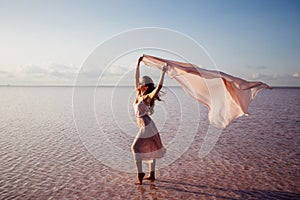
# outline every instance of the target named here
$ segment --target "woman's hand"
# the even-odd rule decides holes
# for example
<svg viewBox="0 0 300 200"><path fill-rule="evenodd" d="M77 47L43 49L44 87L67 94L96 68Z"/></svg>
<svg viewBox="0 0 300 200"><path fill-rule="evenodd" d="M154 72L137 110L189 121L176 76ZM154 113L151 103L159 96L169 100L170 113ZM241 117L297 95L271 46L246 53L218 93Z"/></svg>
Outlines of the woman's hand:
<svg viewBox="0 0 300 200"><path fill-rule="evenodd" d="M140 56L138 60L138 64L142 61L143 57L144 56Z"/></svg>
<svg viewBox="0 0 300 200"><path fill-rule="evenodd" d="M165 62L162 68L162 71L165 72L166 72L168 68L168 64L166 63Z"/></svg>

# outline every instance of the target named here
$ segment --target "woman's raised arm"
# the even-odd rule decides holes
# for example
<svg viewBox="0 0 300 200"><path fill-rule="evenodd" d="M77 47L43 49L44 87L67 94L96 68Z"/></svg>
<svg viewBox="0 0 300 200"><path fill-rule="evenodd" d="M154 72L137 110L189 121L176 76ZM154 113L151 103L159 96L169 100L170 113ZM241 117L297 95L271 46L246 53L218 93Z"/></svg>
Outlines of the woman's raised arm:
<svg viewBox="0 0 300 200"><path fill-rule="evenodd" d="M139 83L140 79L139 81L140 77L140 63L142 60L143 56L141 56L138 60L136 67L135 76L135 89L137 90L139 87Z"/></svg>
<svg viewBox="0 0 300 200"><path fill-rule="evenodd" d="M150 99L152 99L158 94L161 89L163 85L165 73L167 70L167 63L165 63L162 69L162 70L159 82L155 89L148 95Z"/></svg>

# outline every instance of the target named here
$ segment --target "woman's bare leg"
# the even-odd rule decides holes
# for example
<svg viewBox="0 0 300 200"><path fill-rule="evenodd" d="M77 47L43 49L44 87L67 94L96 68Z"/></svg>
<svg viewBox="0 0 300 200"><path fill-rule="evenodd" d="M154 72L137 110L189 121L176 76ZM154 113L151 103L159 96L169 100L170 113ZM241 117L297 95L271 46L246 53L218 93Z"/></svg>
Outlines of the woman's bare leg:
<svg viewBox="0 0 300 200"><path fill-rule="evenodd" d="M149 163L149 166L150 172L149 176L145 178L145 179L153 181L155 180L155 171L156 159L153 159L152 162Z"/></svg>
<svg viewBox="0 0 300 200"><path fill-rule="evenodd" d="M142 185L142 182L145 175L145 173L143 173L142 166L142 160L138 159L139 160L135 160L137 170L138 174L137 173L138 183L140 185Z"/></svg>
<svg viewBox="0 0 300 200"><path fill-rule="evenodd" d="M142 167L142 160L138 159L139 160L135 160L136 168L138 173L142 173L143 172Z"/></svg>
<svg viewBox="0 0 300 200"><path fill-rule="evenodd" d="M153 171L154 173L155 169L156 159L152 159L154 160L148 165L150 165L149 169L150 167L150 172Z"/></svg>

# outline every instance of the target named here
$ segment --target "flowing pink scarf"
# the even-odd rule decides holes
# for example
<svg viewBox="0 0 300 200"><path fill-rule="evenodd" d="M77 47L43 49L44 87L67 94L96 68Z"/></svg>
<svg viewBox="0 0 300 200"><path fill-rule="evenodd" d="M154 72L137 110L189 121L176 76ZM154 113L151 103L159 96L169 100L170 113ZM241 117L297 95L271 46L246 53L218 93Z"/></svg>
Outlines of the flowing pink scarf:
<svg viewBox="0 0 300 200"><path fill-rule="evenodd" d="M218 128L224 128L230 124L235 118L248 114L247 110L250 103L261 89L270 88L267 84L260 82L249 82L240 78L235 77L219 71L203 69L190 63L184 63L160 58L148 55L144 55L142 62L146 65L160 69L166 62L168 65L167 74L173 79L175 79L182 88L191 96L208 107L208 118L211 124Z"/></svg>

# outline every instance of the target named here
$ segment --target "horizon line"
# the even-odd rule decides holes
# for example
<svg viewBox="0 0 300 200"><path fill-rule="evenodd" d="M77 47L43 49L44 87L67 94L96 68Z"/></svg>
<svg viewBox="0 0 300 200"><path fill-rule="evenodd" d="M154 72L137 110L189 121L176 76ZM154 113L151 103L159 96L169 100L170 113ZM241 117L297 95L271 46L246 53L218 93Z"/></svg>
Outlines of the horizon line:
<svg viewBox="0 0 300 200"><path fill-rule="evenodd" d="M103 85L68 85L70 84L62 85L47 84L43 85L35 85L17 84L0 84L0 87L134 87L134 85L109 85L111 84ZM272 88L300 88L300 86L287 86L273 85L275 86L270 86L272 90ZM180 87L182 86L176 85L164 85L164 87Z"/></svg>

